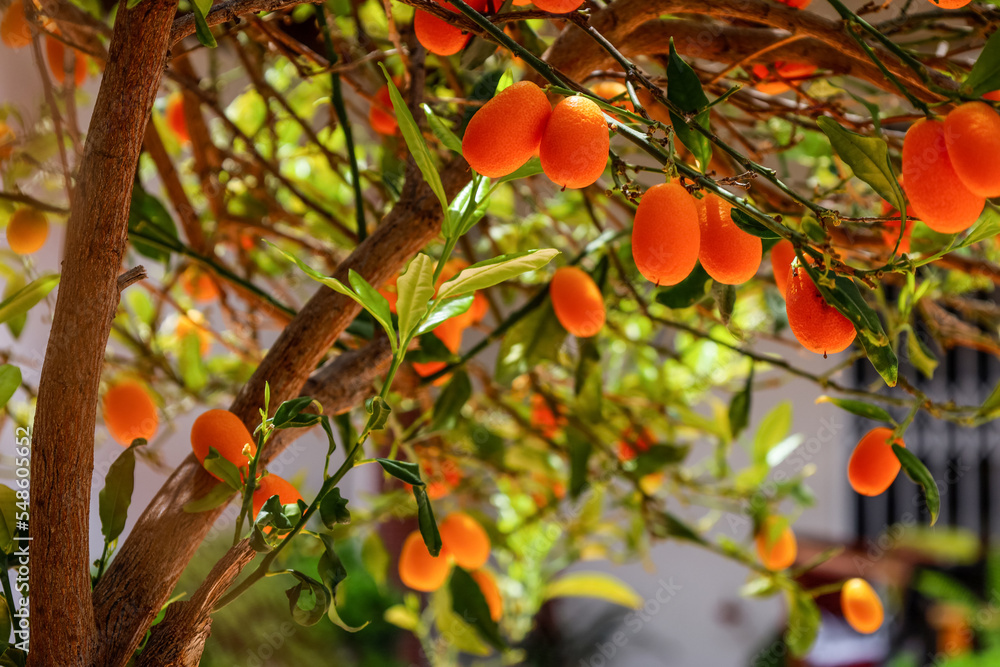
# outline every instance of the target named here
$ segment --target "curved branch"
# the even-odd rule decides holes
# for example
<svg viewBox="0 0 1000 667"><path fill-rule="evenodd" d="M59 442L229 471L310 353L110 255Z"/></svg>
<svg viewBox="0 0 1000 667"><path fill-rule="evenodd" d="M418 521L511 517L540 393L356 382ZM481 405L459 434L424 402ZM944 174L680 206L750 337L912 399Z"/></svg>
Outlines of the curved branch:
<svg viewBox="0 0 1000 667"><path fill-rule="evenodd" d="M244 15L277 11L301 4L306 0L227 0L214 6L206 17L209 27L236 20ZM170 43L171 47L181 40L195 32L195 22L193 13L188 13L175 20L170 35Z"/></svg>

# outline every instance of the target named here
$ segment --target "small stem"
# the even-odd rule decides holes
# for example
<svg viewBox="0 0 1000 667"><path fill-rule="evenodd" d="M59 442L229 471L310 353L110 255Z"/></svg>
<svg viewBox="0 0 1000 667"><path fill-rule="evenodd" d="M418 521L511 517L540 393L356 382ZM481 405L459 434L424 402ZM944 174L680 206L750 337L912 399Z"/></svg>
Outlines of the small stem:
<svg viewBox="0 0 1000 667"><path fill-rule="evenodd" d="M331 69L330 73L332 92L331 91L332 102L340 125L344 133L347 153L349 160L355 200L357 239L359 243L365 240L367 232L364 210L364 202L360 179L360 174L354 145L353 132L346 110L343 98L340 76L336 69ZM326 8L324 3L320 3L315 6L318 8L317 17L323 36L323 40L327 57L331 67L337 64L338 57L334 49L326 16Z"/></svg>
<svg viewBox="0 0 1000 667"><path fill-rule="evenodd" d="M95 578L94 584L96 584L100 579L105 569L110 545L109 541L105 540L98 567L98 571ZM7 593L7 587L9 584L6 577L3 579L5 594Z"/></svg>

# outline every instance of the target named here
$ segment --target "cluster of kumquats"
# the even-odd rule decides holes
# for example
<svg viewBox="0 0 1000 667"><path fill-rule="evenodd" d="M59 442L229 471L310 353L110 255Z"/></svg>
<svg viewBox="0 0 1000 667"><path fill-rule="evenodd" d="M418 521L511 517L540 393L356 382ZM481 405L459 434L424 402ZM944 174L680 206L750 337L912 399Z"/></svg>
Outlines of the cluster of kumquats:
<svg viewBox="0 0 1000 667"><path fill-rule="evenodd" d="M893 430L886 427L878 427L865 434L858 443L848 462L847 475L851 487L858 493L867 496L877 496L889 489L901 469L901 464L892 448L893 443L905 448L904 440L894 436ZM883 609L880 599L869 584L861 578L854 578L845 582L841 590L842 611L846 620L856 631L867 634L875 632L883 622ZM759 527L755 540L758 556L762 564L769 570L778 571L790 568L797 560L797 542L792 528L773 515L764 520Z"/></svg>
<svg viewBox="0 0 1000 667"><path fill-rule="evenodd" d="M42 26L49 69L55 82L62 86L67 81L67 55L73 56L73 74L71 78L76 86L80 86L86 79L88 72L88 57L76 49L67 49L60 37L59 31L50 21ZM31 27L26 15L24 0L13 0L0 19L0 40L12 49L24 48L31 44L32 36Z"/></svg>

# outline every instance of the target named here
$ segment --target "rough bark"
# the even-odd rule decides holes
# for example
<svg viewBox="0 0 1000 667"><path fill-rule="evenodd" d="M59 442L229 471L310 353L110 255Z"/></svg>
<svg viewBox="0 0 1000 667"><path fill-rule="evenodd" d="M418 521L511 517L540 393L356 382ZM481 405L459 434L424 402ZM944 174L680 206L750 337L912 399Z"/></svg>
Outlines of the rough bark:
<svg viewBox="0 0 1000 667"><path fill-rule="evenodd" d="M96 636L90 589L89 527L91 479L98 389L110 327L119 302L118 277L127 241L127 221L134 174L147 122L161 76L176 0L148 0L132 10L119 9L102 84L97 98L68 223L61 282L39 386L31 462L31 512L32 532L30 584L32 638L29 665L67 667L90 664Z"/></svg>
<svg viewBox="0 0 1000 667"><path fill-rule="evenodd" d="M165 483L140 518L94 592L95 617L100 631L101 664L110 667L125 664L195 551L222 510L193 514L183 512L182 505L207 493L215 482L190 455ZM269 382L273 405L298 395L310 374L360 309L354 302L326 288L321 288L284 330L230 409L251 426L259 417L257 411L263 404L264 381ZM336 275L346 281L349 267L357 271L372 284L380 284L402 268L408 259L440 233L441 206L413 167L407 179L413 185L375 231L339 268ZM442 177L448 196L454 196L469 179L468 169L460 158L442 168ZM273 444L264 453L265 462L280 452ZM164 536L170 536L171 548L165 551L162 547Z"/></svg>
<svg viewBox="0 0 1000 667"><path fill-rule="evenodd" d="M176 602L169 607L165 618L155 629L137 662L135 667L198 667L204 648L204 643L210 633L212 620L208 613L225 590L236 580L243 568L251 562L256 555L248 540L243 540L231 549L215 564L202 585L190 601Z"/></svg>

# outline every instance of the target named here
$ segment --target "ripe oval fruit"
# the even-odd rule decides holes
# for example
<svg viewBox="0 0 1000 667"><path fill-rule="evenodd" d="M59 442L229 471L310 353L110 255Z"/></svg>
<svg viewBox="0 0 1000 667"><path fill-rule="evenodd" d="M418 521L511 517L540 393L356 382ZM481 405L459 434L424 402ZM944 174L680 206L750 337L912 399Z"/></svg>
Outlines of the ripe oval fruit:
<svg viewBox="0 0 1000 667"><path fill-rule="evenodd" d="M646 279L660 286L677 284L689 275L697 262L700 246L700 229L698 209L694 198L678 183L666 183L651 187L642 197L635 216L632 234L632 249L633 257L640 272Z"/></svg>
<svg viewBox="0 0 1000 667"><path fill-rule="evenodd" d="M6 236L10 249L17 254L24 255L32 254L42 248L48 236L48 223L45 214L34 208L21 208L14 212L9 219L6 230Z"/></svg>
<svg viewBox="0 0 1000 667"><path fill-rule="evenodd" d="M783 297L786 297L787 288L789 277L789 271L792 262L796 257L793 244L786 239L782 239L773 246L770 252L770 256L774 280L777 288Z"/></svg>
<svg viewBox="0 0 1000 667"><path fill-rule="evenodd" d="M853 578L844 583L841 592L841 606L844 617L848 624L859 633L870 634L878 630L883 623L884 613L882 604L878 596L872 588L865 580L858 578Z"/></svg>
<svg viewBox="0 0 1000 667"><path fill-rule="evenodd" d="M444 546L437 557L432 556L424 543L419 531L413 531L405 540L399 557L398 570L401 582L411 589L422 592L431 592L436 590L444 584L449 574L451 565Z"/></svg>
<svg viewBox="0 0 1000 667"><path fill-rule="evenodd" d="M23 0L13 0L4 13L0 23L0 39L9 47L13 49L23 48L31 43L31 30L26 18Z"/></svg>
<svg viewBox="0 0 1000 667"><path fill-rule="evenodd" d="M777 61L773 66L773 70L764 64L753 65L752 72L755 78L760 81L754 86L761 94L776 95L789 91L791 87L788 82L798 83L815 73L817 68L813 64Z"/></svg>
<svg viewBox="0 0 1000 667"><path fill-rule="evenodd" d="M1000 196L1000 115L984 102L970 102L960 106L949 113L944 122L944 133L949 159L960 179L973 194L989 198Z"/></svg>
<svg viewBox="0 0 1000 667"><path fill-rule="evenodd" d="M443 544L449 555L462 568L471 571L482 567L489 559L491 548L489 536L480 524L468 514L457 512L449 515L438 526Z"/></svg>
<svg viewBox="0 0 1000 667"><path fill-rule="evenodd" d="M421 10L416 10L413 25L416 37L422 46L428 51L437 55L444 56L454 55L464 48L470 37L467 33L432 14ZM467 4L477 11L482 11L486 6L486 0L470 0ZM453 12L459 12L451 3L440 0L435 0L443 7Z"/></svg>
<svg viewBox="0 0 1000 667"><path fill-rule="evenodd" d="M956 233L966 229L976 222L985 204L985 198L970 191L961 180L951 162L946 144L944 123L934 120L922 119L912 125L905 136L902 154L902 172L905 190L915 217L923 221L932 229L941 233Z"/></svg>
<svg viewBox="0 0 1000 667"><path fill-rule="evenodd" d="M535 7L544 11L555 13L566 13L577 10L583 4L583 0L534 0Z"/></svg>
<svg viewBox="0 0 1000 667"><path fill-rule="evenodd" d="M250 457L256 453L255 442L243 422L234 413L220 409L212 409L199 416L192 425L191 434L191 445L197 460L203 465L211 447L216 449L221 457L229 461L239 468L244 468L248 463L247 457L243 455L243 448L249 444Z"/></svg>
<svg viewBox="0 0 1000 667"><path fill-rule="evenodd" d="M731 217L732 207L719 196L711 194L699 202L700 239L699 260L707 273L718 282L729 285L738 285L744 283L755 275L760 265L762 256L762 244L761 239L744 231L737 226Z"/></svg>
<svg viewBox="0 0 1000 667"><path fill-rule="evenodd" d="M576 189L586 187L596 182L603 172L607 163L610 144L609 132L603 113L597 104L582 96L567 97L559 102L553 110L543 134L539 150L541 165L545 174L556 184L566 188Z"/></svg>
<svg viewBox="0 0 1000 667"><path fill-rule="evenodd" d="M502 598L496 582L493 576L487 570L477 570L469 573L470 575L478 585L487 603L491 617L495 622L499 621L502 615Z"/></svg>
<svg viewBox="0 0 1000 667"><path fill-rule="evenodd" d="M158 416L156 406L145 387L137 381L130 380L115 384L106 391L102 399L102 411L105 424L115 440L124 446L128 446L135 438L152 439L158 428Z"/></svg>
<svg viewBox="0 0 1000 667"><path fill-rule="evenodd" d="M462 141L463 154L471 167L484 176L496 178L508 175L527 163L538 149L552 112L551 107L543 91L534 83L523 81L514 84L503 90L479 109L470 121Z"/></svg>
<svg viewBox="0 0 1000 667"><path fill-rule="evenodd" d="M954 9L964 7L969 4L970 4L971 0L929 0L934 6L944 9Z"/></svg>
<svg viewBox="0 0 1000 667"><path fill-rule="evenodd" d="M635 459L638 455L647 451L655 441L654 437L646 428L641 427L637 433L635 428L631 426L623 433L623 438L618 444L618 455L620 460L624 462Z"/></svg>
<svg viewBox="0 0 1000 667"><path fill-rule="evenodd" d="M190 143L190 137L184 112L183 97L181 93L177 92L169 96L167 102L165 112L165 120L167 126L178 140L182 143Z"/></svg>
<svg viewBox="0 0 1000 667"><path fill-rule="evenodd" d="M195 301L202 303L213 301L218 297L219 291L218 287L210 275L206 272L196 267L192 266L183 272L178 279L183 291Z"/></svg>
<svg viewBox="0 0 1000 667"><path fill-rule="evenodd" d="M777 1L790 7L794 9L804 9L808 7L812 0L777 0Z"/></svg>
<svg viewBox="0 0 1000 667"><path fill-rule="evenodd" d="M46 35L45 47L50 70L57 83L63 84L66 78L65 61L66 48L64 44L56 38L50 35ZM87 59L84 53L75 50L74 57L74 84L78 87L85 81L87 73Z"/></svg>
<svg viewBox="0 0 1000 667"><path fill-rule="evenodd" d="M375 95L369 111L369 123L376 132L383 135L390 136L395 135L398 129L398 124L394 114L388 85L384 85Z"/></svg>
<svg viewBox="0 0 1000 667"><path fill-rule="evenodd" d="M634 107L627 93L627 89L625 85L617 81L602 81L589 88L593 94L604 99L618 107L625 109L633 113Z"/></svg>
<svg viewBox="0 0 1000 667"><path fill-rule="evenodd" d="M556 271L551 282L550 291L553 306L557 319L568 332L579 337L590 337L596 335L604 325L606 317L603 295L593 279L583 270L574 266L564 266Z"/></svg>
<svg viewBox="0 0 1000 667"><path fill-rule="evenodd" d="M808 350L825 355L840 352L850 346L856 336L856 331L850 320L826 302L808 274L803 268L795 264L789 271L788 285L786 295L786 311L790 327L797 340Z"/></svg>
<svg viewBox="0 0 1000 667"><path fill-rule="evenodd" d="M786 525L776 537L772 537L772 527L778 522L778 518L771 516L766 519L755 538L758 556L762 564L770 570L777 571L786 569L794 564L797 556L797 541L791 528Z"/></svg>
<svg viewBox="0 0 1000 667"><path fill-rule="evenodd" d="M885 427L878 427L870 431L860 439L850 458L848 466L848 479L853 489L861 495L874 496L881 494L889 488L901 469L901 464L891 447L893 443L905 447L903 440L899 438L893 439L893 430Z"/></svg>
<svg viewBox="0 0 1000 667"><path fill-rule="evenodd" d="M273 495L278 495L281 505L295 504L299 500L304 500L299 491L290 482L274 474L268 474L259 481L252 495L253 511L251 521L255 520L266 501Z"/></svg>

